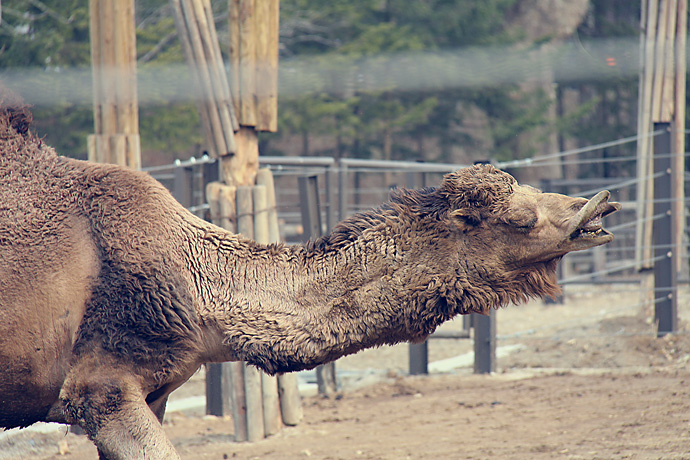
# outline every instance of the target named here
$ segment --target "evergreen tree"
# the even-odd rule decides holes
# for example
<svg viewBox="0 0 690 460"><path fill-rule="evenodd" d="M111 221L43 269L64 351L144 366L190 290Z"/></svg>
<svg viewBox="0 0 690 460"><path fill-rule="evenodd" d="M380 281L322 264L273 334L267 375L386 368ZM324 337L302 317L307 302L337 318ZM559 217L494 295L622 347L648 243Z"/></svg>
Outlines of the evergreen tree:
<svg viewBox="0 0 690 460"><path fill-rule="evenodd" d="M473 137L460 129L466 116L465 107L474 105L487 113L494 151L480 153L484 157L491 152L496 160L530 155L515 149L515 135L544 124L545 100L539 92L516 96L516 86L508 84L498 88L483 89L431 88L401 90L393 82L387 89L385 81L379 81L377 91L343 89L340 94L326 83L323 90L312 88L313 93L296 96L281 94L280 119L280 135L288 136L294 133L293 124L304 117L294 110L311 105L338 105L338 110L331 110L332 115L306 121L298 133L306 146L309 136L336 136L336 155L346 154L365 158L451 160L453 147L462 144L472 147ZM443 0L416 2L402 0L342 2L285 1L281 3L282 39L285 56L317 56L324 69L329 69L329 63L337 62L336 68L346 69L349 76L365 75L382 60L381 68L385 69L385 60L401 56L413 56L417 53L430 53L482 45L503 45L515 42L519 37L506 31L503 21L516 0L467 1L463 0ZM440 148L440 154L431 159L424 146L432 143ZM333 154L332 148L316 152L304 149L302 153ZM312 110L323 114L330 111L325 108ZM397 75L392 81L404 80L404 76ZM342 137L342 131L352 134L348 137ZM345 58L348 66L339 64ZM366 69L358 70L365 61ZM325 76L336 73L324 71ZM526 104L526 99L537 103ZM344 129L343 122L351 125ZM352 111L348 115L340 111ZM439 65L444 65L440 56Z"/></svg>
<svg viewBox="0 0 690 460"><path fill-rule="evenodd" d="M94 129L92 107L88 0L4 0L2 6L2 23L0 29L0 70L13 76L12 81L19 84L25 97L36 104L34 111L34 130L46 138L46 142L62 154L86 158L86 138ZM176 156L186 156L203 142L199 126L199 117L193 100L169 102L163 98L140 107L140 129L144 163L153 151L172 152L163 161L171 161ZM137 26L137 47L140 69L145 66L160 67L174 63L180 64L184 62L168 0L137 0L135 7ZM216 9L226 6L225 2L215 2ZM36 92L41 92L41 97L35 100Z"/></svg>

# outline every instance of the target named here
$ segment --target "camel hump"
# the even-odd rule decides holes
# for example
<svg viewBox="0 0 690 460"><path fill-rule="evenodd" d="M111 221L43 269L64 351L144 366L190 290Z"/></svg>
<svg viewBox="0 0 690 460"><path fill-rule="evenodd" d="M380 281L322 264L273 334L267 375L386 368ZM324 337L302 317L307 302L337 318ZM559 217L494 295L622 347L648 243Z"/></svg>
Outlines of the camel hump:
<svg viewBox="0 0 690 460"><path fill-rule="evenodd" d="M32 114L30 110L30 105L26 104L20 96L7 88L0 86L0 122L13 129L20 135L25 136L29 131L33 118Z"/></svg>

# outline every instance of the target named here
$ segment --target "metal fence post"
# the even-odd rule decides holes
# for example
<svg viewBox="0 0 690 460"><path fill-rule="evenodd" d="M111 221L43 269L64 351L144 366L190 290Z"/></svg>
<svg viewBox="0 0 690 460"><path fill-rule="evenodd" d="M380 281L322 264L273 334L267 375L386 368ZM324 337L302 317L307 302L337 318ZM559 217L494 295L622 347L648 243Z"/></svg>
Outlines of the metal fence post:
<svg viewBox="0 0 690 460"><path fill-rule="evenodd" d="M428 339L421 343L410 343L408 347L409 359L409 375L415 375L428 374Z"/></svg>
<svg viewBox="0 0 690 460"><path fill-rule="evenodd" d="M339 173L339 195L338 199L339 209L339 220L341 221L345 219L348 215L348 168L346 163L342 160L338 161Z"/></svg>
<svg viewBox="0 0 690 460"><path fill-rule="evenodd" d="M207 415L222 416L231 414L231 394L229 386L230 379L229 374L230 370L227 363L208 363L205 381L206 407L206 411Z"/></svg>
<svg viewBox="0 0 690 460"><path fill-rule="evenodd" d="M176 167L174 171L174 189L173 194L177 201L186 208L193 206L193 180L194 170L190 167Z"/></svg>
<svg viewBox="0 0 690 460"><path fill-rule="evenodd" d="M409 374L414 375L428 374L428 339L421 343L412 343L408 344ZM415 171L409 171L405 173L405 186L409 188L415 188L419 186L419 174Z"/></svg>
<svg viewBox="0 0 690 460"><path fill-rule="evenodd" d="M318 190L318 177L314 175L312 176L301 176L298 178L299 184L300 205L302 218L302 223L304 230L304 238L305 242L312 238L316 238L322 235L322 228L320 210L320 200Z"/></svg>
<svg viewBox="0 0 690 460"><path fill-rule="evenodd" d="M336 206L336 193L335 189L336 183L336 176L333 165L333 164L327 166L325 170L326 200L327 211L326 214L326 226L329 231L337 224L336 217L337 219Z"/></svg>
<svg viewBox="0 0 690 460"><path fill-rule="evenodd" d="M675 197L672 182L671 127L670 123L654 123L654 131L663 130L663 133L654 137L654 168L655 172L654 189L654 215L659 217L654 220L653 227L654 254L655 258L654 271L655 299L659 299L655 302L655 321L657 325L657 337L678 331L677 302L677 282L676 259L679 248L673 247L674 237L674 227L672 221L672 210Z"/></svg>
<svg viewBox="0 0 690 460"><path fill-rule="evenodd" d="M304 231L305 241L311 238L317 238L323 234L318 184L318 176L303 176L299 177L299 191L302 220ZM324 395L329 395L337 392L337 384L335 363L331 362L317 367L316 370L318 393Z"/></svg>
<svg viewBox="0 0 690 460"><path fill-rule="evenodd" d="M488 315L473 314L472 319L474 327L474 351L475 355L474 372L480 374L491 373L495 372L496 366L496 310L492 309Z"/></svg>

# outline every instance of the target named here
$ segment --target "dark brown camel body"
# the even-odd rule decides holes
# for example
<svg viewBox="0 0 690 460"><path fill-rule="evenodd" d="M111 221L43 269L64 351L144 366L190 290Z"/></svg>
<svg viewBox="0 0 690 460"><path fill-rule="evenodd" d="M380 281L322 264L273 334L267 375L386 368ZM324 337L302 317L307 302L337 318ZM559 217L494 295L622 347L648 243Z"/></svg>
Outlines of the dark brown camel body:
<svg viewBox="0 0 690 460"><path fill-rule="evenodd" d="M416 191L398 191L388 204L340 223L331 234L305 246L260 245L202 221L183 209L161 185L144 173L60 157L28 131L28 114L21 109L4 109L0 114L0 427L26 426L41 420L81 425L98 447L102 459L178 458L160 425L169 393L186 381L205 362L244 360L272 373L309 368L368 347L424 338L443 322L456 316L556 293L555 267L565 253L609 242L613 237L601 228L599 218L619 208L604 192L589 200L545 193L517 184L512 177L489 166L478 166L447 175L439 187Z"/></svg>

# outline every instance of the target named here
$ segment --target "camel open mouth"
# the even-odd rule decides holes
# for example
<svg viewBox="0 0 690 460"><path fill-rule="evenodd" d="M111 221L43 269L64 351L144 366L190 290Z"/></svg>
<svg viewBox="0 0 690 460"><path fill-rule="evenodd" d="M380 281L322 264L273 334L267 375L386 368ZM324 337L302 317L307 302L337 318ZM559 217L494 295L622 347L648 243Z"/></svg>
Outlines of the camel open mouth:
<svg viewBox="0 0 690 460"><path fill-rule="evenodd" d="M611 194L607 191L602 191L586 203L576 215L571 224L570 240L580 239L591 240L598 243L601 239L601 244L613 240L613 235L602 227L602 218L621 209L620 203L614 202L607 202Z"/></svg>
<svg viewBox="0 0 690 460"><path fill-rule="evenodd" d="M595 237L607 235L612 234L603 228L601 222L602 214L600 214L587 221L582 227L578 229L570 235L570 239L580 238Z"/></svg>

